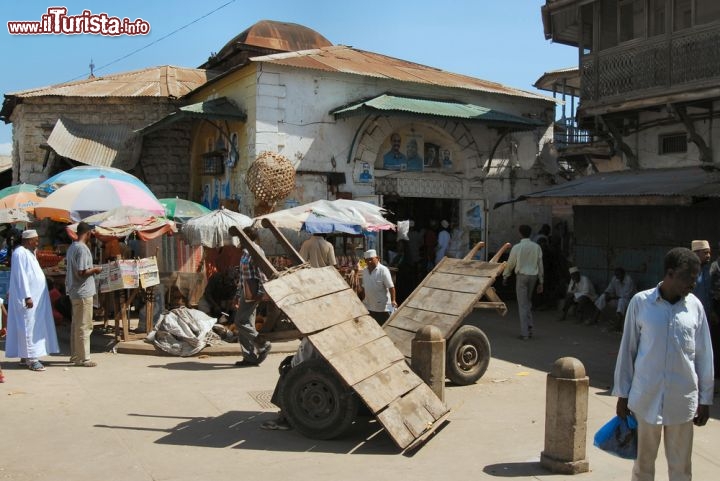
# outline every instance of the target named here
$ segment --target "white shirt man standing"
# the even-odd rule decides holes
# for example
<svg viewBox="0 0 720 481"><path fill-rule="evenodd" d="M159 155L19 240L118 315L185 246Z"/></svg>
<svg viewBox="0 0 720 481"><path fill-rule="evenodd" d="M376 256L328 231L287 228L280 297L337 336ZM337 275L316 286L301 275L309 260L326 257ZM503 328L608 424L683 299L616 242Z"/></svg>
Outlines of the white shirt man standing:
<svg viewBox="0 0 720 481"><path fill-rule="evenodd" d="M381 325L389 318L391 309L397 308L396 296L396 292L389 269L380 263L379 259L375 250L371 249L364 253L364 257L367 267L363 273L362 278L362 285L361 298L370 315Z"/></svg>
<svg viewBox="0 0 720 481"><path fill-rule="evenodd" d="M670 481L688 481L692 478L691 461L693 438L693 425L703 426L708 422L710 406L713 402L713 362L709 329L702 303L691 293L700 269L699 258L687 248L674 248L666 254L664 262L664 277L657 287L636 294L629 303L616 365L612 395L617 396L616 414L623 419L632 412L638 420L638 454L633 467L632 481L654 480L655 464L661 437L664 437Z"/></svg>

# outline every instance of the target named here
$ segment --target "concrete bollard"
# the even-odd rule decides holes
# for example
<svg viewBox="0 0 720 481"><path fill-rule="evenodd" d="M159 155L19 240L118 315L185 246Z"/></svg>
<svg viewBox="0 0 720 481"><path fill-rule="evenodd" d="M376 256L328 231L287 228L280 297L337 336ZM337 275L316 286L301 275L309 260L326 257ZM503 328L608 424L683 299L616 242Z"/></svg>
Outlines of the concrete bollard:
<svg viewBox="0 0 720 481"><path fill-rule="evenodd" d="M582 363L577 358L565 357L555 361L551 373L547 375L546 395L545 447L541 455L541 465L554 473L577 474L589 471L589 463L586 458L586 446L589 379Z"/></svg>
<svg viewBox="0 0 720 481"><path fill-rule="evenodd" d="M445 372L445 340L442 336L441 332L437 327L430 325L426 325L416 332L416 334L411 344L411 366L414 372L430 387L440 400L444 402Z"/></svg>

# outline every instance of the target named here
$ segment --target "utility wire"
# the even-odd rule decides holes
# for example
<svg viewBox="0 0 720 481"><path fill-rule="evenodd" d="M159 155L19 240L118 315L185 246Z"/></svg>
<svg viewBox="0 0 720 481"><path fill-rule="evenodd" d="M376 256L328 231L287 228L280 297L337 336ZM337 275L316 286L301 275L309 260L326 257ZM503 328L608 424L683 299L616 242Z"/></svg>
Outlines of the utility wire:
<svg viewBox="0 0 720 481"><path fill-rule="evenodd" d="M186 24L163 36L146 45L135 50L123 56L118 58L93 70L95 71L100 71L133 55L158 43L163 40L192 25L235 2L237 0L230 0L224 4ZM85 78L85 74L83 74L67 81L69 82L83 78Z"/></svg>

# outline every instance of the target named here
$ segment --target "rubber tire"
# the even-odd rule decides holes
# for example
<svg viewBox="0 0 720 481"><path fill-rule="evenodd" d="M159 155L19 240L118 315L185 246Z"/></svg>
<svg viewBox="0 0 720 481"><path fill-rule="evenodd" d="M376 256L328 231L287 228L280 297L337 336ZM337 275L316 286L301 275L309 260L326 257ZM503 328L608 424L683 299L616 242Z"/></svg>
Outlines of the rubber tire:
<svg viewBox="0 0 720 481"><path fill-rule="evenodd" d="M360 402L355 393L342 382L326 361L318 359L310 359L300 364L288 372L280 394L282 410L292 427L305 436L314 439L331 439L339 436L348 429L356 418Z"/></svg>
<svg viewBox="0 0 720 481"><path fill-rule="evenodd" d="M454 333L447 343L446 362L446 377L456 385L469 385L474 383L484 375L489 365L491 354L490 343L483 331L473 325L463 325Z"/></svg>

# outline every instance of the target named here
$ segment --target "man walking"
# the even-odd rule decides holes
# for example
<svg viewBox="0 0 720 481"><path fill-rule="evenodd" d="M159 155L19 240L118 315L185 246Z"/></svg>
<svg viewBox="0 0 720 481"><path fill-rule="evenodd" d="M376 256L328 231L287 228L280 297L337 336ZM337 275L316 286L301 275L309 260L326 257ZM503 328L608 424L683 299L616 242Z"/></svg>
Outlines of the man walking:
<svg viewBox="0 0 720 481"><path fill-rule="evenodd" d="M22 244L12 252L10 281L8 297L8 323L5 348L7 358L20 358L31 371L44 371L45 368L38 358L46 355L59 352L59 348L45 276L34 253L40 243L36 230L27 230L22 233Z"/></svg>
<svg viewBox="0 0 720 481"><path fill-rule="evenodd" d="M709 417L709 408L713 401L713 367L709 331L704 309L698 298L691 294L700 270L700 261L693 252L685 248L674 248L667 253L664 260L664 277L657 287L635 294L628 307L621 344L616 363L613 395L618 397L616 412L623 419L632 411L638 419L638 455L633 468L632 481L650 481L654 479L655 463L660 441L663 435L670 481L691 481L691 458L693 439L693 424L704 427Z"/></svg>
<svg viewBox="0 0 720 481"><path fill-rule="evenodd" d="M265 295L263 284L267 279L260 269L256 266L248 249L243 248L240 263L240 278L237 295L238 301L237 309L234 314L234 323L238 330L238 338L242 353L243 359L234 364L239 367L258 366L265 360L271 349L271 344L268 340L263 345L258 345L258 332L255 326L256 312L259 303ZM251 242L254 248L261 256L265 257L263 249L255 242L258 237L258 230L252 227L247 227L242 230ZM236 228L232 227L230 230L231 236Z"/></svg>
<svg viewBox="0 0 720 481"><path fill-rule="evenodd" d="M519 313L521 334L520 339L527 340L533 336L533 318L531 310L532 295L536 285L538 294L543 293L543 279L544 275L542 259L542 250L538 244L530 240L531 227L527 225L519 225L519 232L522 238L520 242L512 247L503 275L503 285L506 285L511 274L516 273L516 293Z"/></svg>
<svg viewBox="0 0 720 481"><path fill-rule="evenodd" d="M68 249L66 256L66 289L71 301L72 313L70 348L70 360L75 366L90 367L96 367L96 363L90 360L90 339L93 327L93 298L96 293L96 288L94 276L102 271L102 267L93 265L92 255L88 246L89 241L92 234L92 227L84 222L80 222L76 230L78 238Z"/></svg>
<svg viewBox="0 0 720 481"><path fill-rule="evenodd" d="M367 267L363 273L362 278L362 288L360 296L371 317L372 317L381 325L389 318L391 309L397 308L396 296L396 292L389 269L380 263L379 259L375 250L371 249L364 253L364 257Z"/></svg>

